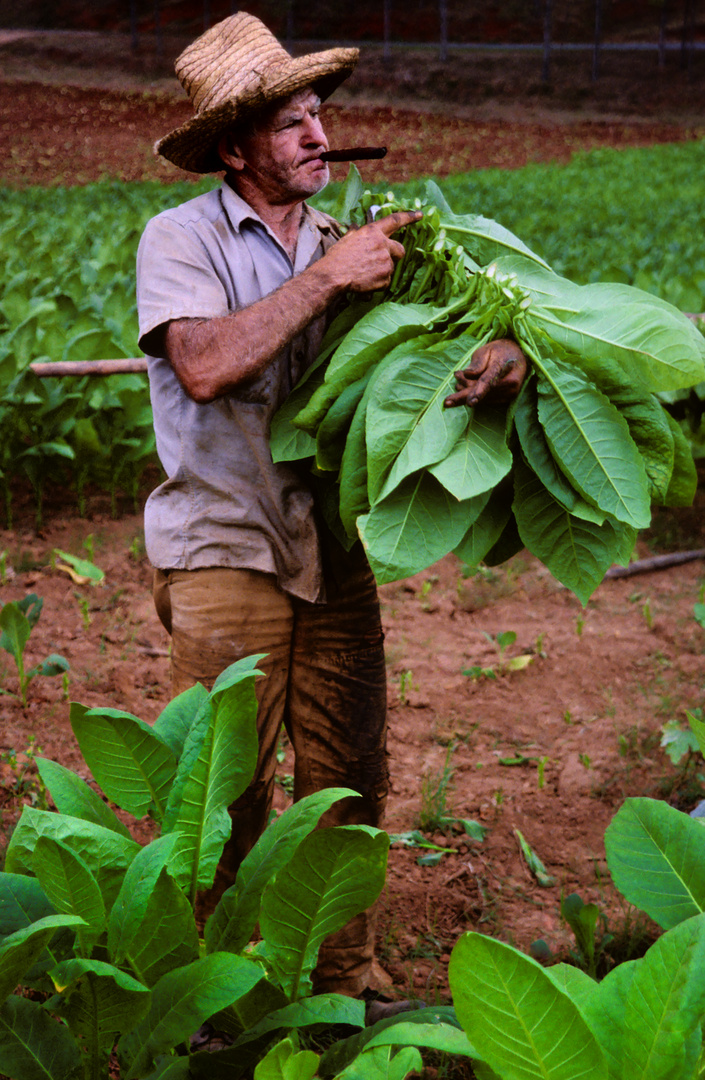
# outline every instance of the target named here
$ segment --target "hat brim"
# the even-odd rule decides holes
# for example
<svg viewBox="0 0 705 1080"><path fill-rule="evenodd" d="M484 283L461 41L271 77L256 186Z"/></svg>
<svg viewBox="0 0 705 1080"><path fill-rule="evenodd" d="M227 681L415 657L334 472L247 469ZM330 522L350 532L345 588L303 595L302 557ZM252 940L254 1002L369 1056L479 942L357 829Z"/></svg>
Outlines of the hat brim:
<svg viewBox="0 0 705 1080"><path fill-rule="evenodd" d="M182 125L170 132L155 144L155 152L184 170L197 173L208 173L223 170L224 165L217 152L216 143L223 132L276 102L308 87L312 87L323 101L354 71L360 51L353 48L337 48L292 59L277 68L247 95L224 101L216 107L197 114Z"/></svg>

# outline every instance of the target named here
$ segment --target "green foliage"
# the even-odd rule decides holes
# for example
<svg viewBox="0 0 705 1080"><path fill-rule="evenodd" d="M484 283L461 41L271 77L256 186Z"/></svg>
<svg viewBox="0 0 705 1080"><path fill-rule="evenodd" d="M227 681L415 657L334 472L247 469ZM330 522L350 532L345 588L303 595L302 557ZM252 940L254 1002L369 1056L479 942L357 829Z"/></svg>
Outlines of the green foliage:
<svg viewBox="0 0 705 1080"><path fill-rule="evenodd" d="M21 601L10 601L0 608L0 647L10 654L15 662L19 686L19 696L25 708L27 704L27 692L29 684L37 675L52 676L66 672L69 667L68 660L57 654L52 654L43 661L25 671L24 654L32 630L39 618L44 600L35 594L29 594ZM6 690L0 690L0 693L10 693Z"/></svg>
<svg viewBox="0 0 705 1080"><path fill-rule="evenodd" d="M524 545L585 603L610 565L629 559L637 531L649 525L651 502L687 502L695 492L696 474L692 459L680 446L670 420L654 394L687 388L705 377L705 346L693 324L669 304L623 284L576 284L560 276L507 229L486 217L453 214L435 184L428 182L423 219L405 232L405 255L397 265L389 288L370 299L350 298L355 319L337 319L328 332L314 378L306 377L272 425L272 449L275 460L310 458L320 484L328 487L323 503L331 527L349 546L360 536L380 583L415 574L452 550L468 562L501 563ZM516 403L506 410L480 403L473 409L445 409L445 400L455 387L455 372L465 370L478 346L507 335L519 343L534 369ZM365 192L351 214L359 225L375 203L382 217L401 207L399 201ZM360 188L351 171L350 188Z"/></svg>
<svg viewBox="0 0 705 1080"><path fill-rule="evenodd" d="M40 380L25 373L31 360L91 359L137 355L134 260L141 229L152 215L213 187L210 177L198 184L121 183L106 182L71 188L2 189L0 218L0 480L8 521L12 515L11 484L18 475L28 478L34 487L39 521L47 483L71 481L83 510L88 486L96 483L110 491L115 511L119 490L134 498L144 467L156 458L145 377L125 375L100 379ZM461 214L484 214L506 226L492 238L473 236L481 242L482 261L491 261L509 241L511 253L540 252L536 266L546 265L580 283L605 282L634 285L687 311L705 310L705 258L699 239L705 225L700 178L704 170L702 141L622 151L602 150L576 155L568 165L532 165L514 171L484 170L443 180L439 208L448 199ZM703 387L679 400L686 431L701 451L705 443L701 422ZM319 205L346 220L362 190L331 185L318 199ZM425 283L418 278L412 298L458 273L458 260L446 267L444 252L432 252ZM397 187L397 195L407 203L423 193L421 181ZM507 228L526 240L518 244Z"/></svg>
<svg viewBox="0 0 705 1080"><path fill-rule="evenodd" d="M510 946L471 932L459 940L451 957L449 975L457 1016L480 1060L472 1062L479 1077L522 1080L534 1077L544 1080L615 1080L627 1076L636 1080L699 1080L703 1062L702 1031L705 1018L705 986L701 978L705 955L705 891L702 880L705 863L705 834L700 824L667 804L647 799L628 799L611 823L606 834L607 859L615 883L629 901L646 910L666 931L641 958L618 965L599 983L572 966L561 964L545 969ZM595 959L595 928L599 914L594 905L584 905L579 897L567 897L561 909L573 928L586 967Z"/></svg>
<svg viewBox="0 0 705 1080"><path fill-rule="evenodd" d="M123 1077L200 1077L215 1067L237 1077L261 1061L261 1075L313 1076L319 1061L316 1053L296 1051L294 1059L275 1048L288 1038L294 1046L297 1031L344 1023L346 1032L364 1027L364 1003L329 994L311 998L311 978L321 941L375 901L384 883L388 836L365 826L316 830L321 815L335 800L355 793L333 788L307 797L282 814L255 846L209 920L201 943L192 911L197 890L210 886L231 823L226 809L248 785L257 759L255 679L259 657L250 657L226 669L209 694L199 686L174 699L153 727L119 710L72 706L71 724L89 767L112 802L138 816L151 813L162 833L143 848L132 840L122 820L84 780L55 762L39 761L40 772L59 810L55 814L26 807L9 843L0 888L0 1068L11 1080L108 1080L110 1052L116 1051ZM217 1056L190 1051L189 1037L208 1019L229 1033L234 1043ZM408 1058L385 1049L399 1077ZM258 922L262 939L253 947L249 941ZM31 998L14 992L18 986L38 991ZM367 1060L374 1050L360 1046ZM358 1050L344 1064L353 1066Z"/></svg>

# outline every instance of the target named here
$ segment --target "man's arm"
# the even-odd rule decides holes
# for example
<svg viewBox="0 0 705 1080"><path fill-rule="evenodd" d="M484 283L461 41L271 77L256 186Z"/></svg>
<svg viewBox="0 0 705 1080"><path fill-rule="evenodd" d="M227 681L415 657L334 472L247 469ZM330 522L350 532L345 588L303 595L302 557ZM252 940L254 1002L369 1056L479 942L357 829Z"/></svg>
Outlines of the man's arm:
<svg viewBox="0 0 705 1080"><path fill-rule="evenodd" d="M391 237L392 233L419 219L422 214L415 212L398 212L362 228L348 233L314 264L260 301L231 315L208 319L177 319L156 330L145 342L146 350L168 358L187 394L198 403L207 403L257 377L283 348L313 320L323 314L333 301L346 291L367 292L387 287L396 261L404 254L404 247Z"/></svg>

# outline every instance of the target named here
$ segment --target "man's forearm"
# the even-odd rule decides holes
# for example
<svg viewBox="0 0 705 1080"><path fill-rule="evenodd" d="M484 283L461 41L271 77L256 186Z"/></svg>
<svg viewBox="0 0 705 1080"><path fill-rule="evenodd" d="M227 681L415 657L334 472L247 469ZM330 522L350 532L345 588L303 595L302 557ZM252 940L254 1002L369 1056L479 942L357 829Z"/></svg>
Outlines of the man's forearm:
<svg viewBox="0 0 705 1080"><path fill-rule="evenodd" d="M185 390L197 403L207 403L257 377L266 367L308 324L321 315L345 289L343 280L329 269L324 258L302 273L291 279L274 292L251 306L224 317L208 319L180 319L167 324L164 342L164 350Z"/></svg>

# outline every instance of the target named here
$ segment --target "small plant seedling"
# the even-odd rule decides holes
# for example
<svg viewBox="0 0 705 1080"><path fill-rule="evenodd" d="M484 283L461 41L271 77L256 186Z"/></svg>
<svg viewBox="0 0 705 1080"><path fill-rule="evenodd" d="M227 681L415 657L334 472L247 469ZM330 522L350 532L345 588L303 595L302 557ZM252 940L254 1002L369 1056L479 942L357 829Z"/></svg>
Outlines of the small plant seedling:
<svg viewBox="0 0 705 1080"><path fill-rule="evenodd" d="M78 606L80 611L84 630L88 630L92 621L90 613L90 605L87 598L76 591L74 594L77 600Z"/></svg>
<svg viewBox="0 0 705 1080"><path fill-rule="evenodd" d="M7 765L13 776L13 783L4 785L14 795L21 798L28 798L31 806L44 810L48 808L46 787L36 768L36 757L43 752L36 742L36 735L29 735L28 743L25 751L19 753L13 748L0 754L0 760Z"/></svg>
<svg viewBox="0 0 705 1080"><path fill-rule="evenodd" d="M462 669L462 674L476 680L480 678L497 679L497 673L503 674L507 672L522 670L528 666L534 659L534 654L530 653L509 658L505 658L506 650L517 641L517 632L511 631L500 632L495 636L483 631L483 635L487 641L494 645L498 653L499 662L496 669L492 666L486 667L476 665ZM537 641L537 655L542 655L539 650Z"/></svg>
<svg viewBox="0 0 705 1080"><path fill-rule="evenodd" d="M138 534L133 539L128 548L128 556L136 561L141 558L145 553L145 549L144 538L142 534Z"/></svg>
<svg viewBox="0 0 705 1080"><path fill-rule="evenodd" d="M7 584L7 558L8 554L6 550L3 550L0 554L0 584L4 585Z"/></svg>
<svg viewBox="0 0 705 1080"><path fill-rule="evenodd" d="M399 700L402 705L406 705L408 702L408 697L409 691L414 689L413 682L413 674L411 670L401 672L399 679Z"/></svg>
<svg viewBox="0 0 705 1080"><path fill-rule="evenodd" d="M528 869L535 878L538 884L543 887L552 887L556 882L556 878L549 874L544 865L538 856L530 846L519 829L514 828L515 835L519 844L520 850Z"/></svg>
<svg viewBox="0 0 705 1080"><path fill-rule="evenodd" d="M443 827L448 820L447 803L454 772L451 761L455 748L455 743L448 745L443 765L440 770L435 773L427 773L422 780L421 791L421 806L418 818L418 827L425 832L432 832Z"/></svg>
<svg viewBox="0 0 705 1080"><path fill-rule="evenodd" d="M702 601L695 604L693 611L695 619L702 628L705 629L705 605ZM701 597L702 595L702 588L701 590Z"/></svg>
<svg viewBox="0 0 705 1080"><path fill-rule="evenodd" d="M591 757L586 753L579 753L578 757L579 757L580 762L586 769L590 770L592 768Z"/></svg>
<svg viewBox="0 0 705 1080"><path fill-rule="evenodd" d="M82 545L86 551L88 559L91 563L94 563L94 536L91 532L85 538Z"/></svg>
<svg viewBox="0 0 705 1080"><path fill-rule="evenodd" d="M27 690L31 681L38 675L52 676L68 671L69 665L65 658L57 654L52 654L43 661L28 670L24 667L24 652L32 630L39 618L44 600L35 594L29 594L21 601L13 601L4 605L0 611L0 647L9 653L15 661L19 684L19 696L23 706L27 707ZM9 694L8 690L0 690L0 693Z"/></svg>
<svg viewBox="0 0 705 1080"><path fill-rule="evenodd" d="M576 617L576 632L578 637L581 637L585 626L586 620L583 613L581 611Z"/></svg>
<svg viewBox="0 0 705 1080"><path fill-rule="evenodd" d="M68 702L69 698L70 678L68 670L63 672L62 677L62 699Z"/></svg>
<svg viewBox="0 0 705 1080"><path fill-rule="evenodd" d="M545 782L545 767L549 760L548 756L545 756L538 759L537 764L537 785L539 790L543 790Z"/></svg>
<svg viewBox="0 0 705 1080"><path fill-rule="evenodd" d="M650 598L647 598L642 607L642 611L646 625L649 630L652 630L654 624Z"/></svg>

